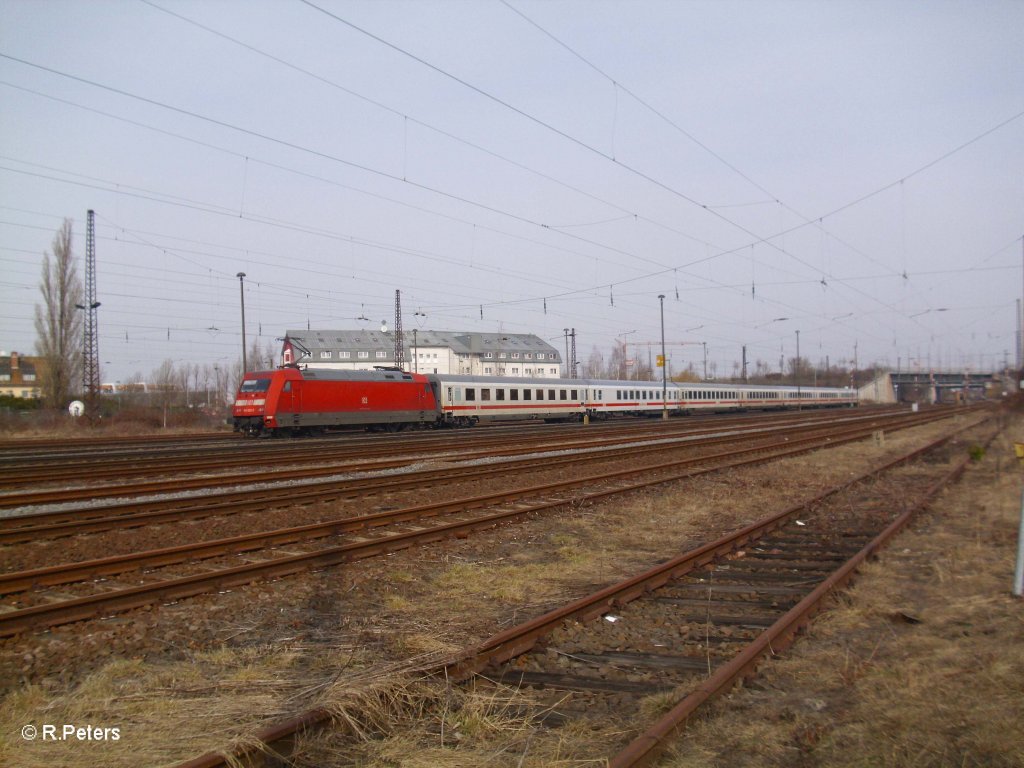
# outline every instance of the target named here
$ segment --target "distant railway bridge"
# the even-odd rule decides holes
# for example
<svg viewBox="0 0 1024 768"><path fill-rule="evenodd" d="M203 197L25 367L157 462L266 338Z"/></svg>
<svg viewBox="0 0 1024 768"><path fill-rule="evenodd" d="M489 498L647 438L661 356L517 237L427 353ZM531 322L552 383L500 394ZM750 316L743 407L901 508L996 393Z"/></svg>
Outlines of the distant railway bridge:
<svg viewBox="0 0 1024 768"><path fill-rule="evenodd" d="M890 372L882 373L872 381L858 388L861 400L879 402L936 403L971 402L985 398L999 397L1013 389L1012 381L1000 374L961 372Z"/></svg>

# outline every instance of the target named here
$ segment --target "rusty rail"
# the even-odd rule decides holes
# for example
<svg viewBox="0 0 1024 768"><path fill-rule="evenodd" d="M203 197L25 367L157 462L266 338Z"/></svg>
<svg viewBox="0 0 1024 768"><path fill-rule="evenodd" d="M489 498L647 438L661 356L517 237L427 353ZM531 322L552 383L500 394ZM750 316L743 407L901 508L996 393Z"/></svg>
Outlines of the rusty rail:
<svg viewBox="0 0 1024 768"><path fill-rule="evenodd" d="M464 680L490 664L508 660L532 648L538 640L569 619L592 619L722 555L727 554L766 533L773 531L824 500L872 476L908 463L944 444L965 430L976 425L972 424L893 460L861 476L827 489L808 500L697 549L679 556L644 573L550 612L529 622L496 635L467 652L465 656L441 666L432 672L447 679ZM330 722L333 714L323 707L309 710L293 718L264 726L251 735L258 746L243 746L231 752L209 752L180 764L175 768L217 768L230 765L255 765L262 755L278 755L272 745L283 746L298 734ZM791 640L814 612L821 599L849 579L858 566L900 530L927 501L923 501L905 512L847 564L777 622L774 643L768 638L756 645L761 654L770 648L778 648L785 637ZM611 764L618 768L645 765L659 753L697 707L717 693L705 685L678 705L652 728L627 747L628 753ZM711 679L732 682L753 671L760 656L751 651L734 662L737 668L727 673L732 664L723 667ZM969 460L965 459L928 491L929 498L962 474Z"/></svg>

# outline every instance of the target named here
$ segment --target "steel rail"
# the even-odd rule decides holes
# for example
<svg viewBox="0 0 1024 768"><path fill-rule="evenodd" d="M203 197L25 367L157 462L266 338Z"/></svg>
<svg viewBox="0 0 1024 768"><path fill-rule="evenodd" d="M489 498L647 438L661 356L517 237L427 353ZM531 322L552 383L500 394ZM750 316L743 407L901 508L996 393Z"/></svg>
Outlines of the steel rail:
<svg viewBox="0 0 1024 768"><path fill-rule="evenodd" d="M309 485L299 488L289 487L234 491L208 495L202 498L175 498L38 514L0 520L0 545L120 528L126 528L269 508L276 506L308 504L344 496L389 492L436 482L462 481L539 467L548 469L557 464L577 464L583 461L600 461L689 448L700 449L746 437L748 432L688 444L660 443L598 449L584 455L568 454L469 466L419 470L386 477L353 478ZM861 425L830 433L840 439L848 433L859 439L878 429L878 421ZM927 417L897 423L889 422L884 425L887 429L908 428L940 417ZM812 433L821 432L822 426L815 424L813 429L803 430ZM786 432L795 432L797 428L788 428Z"/></svg>
<svg viewBox="0 0 1024 768"><path fill-rule="evenodd" d="M666 749L669 742L679 734L695 711L708 702L728 691L739 680L753 675L764 656L788 649L798 634L821 608L826 598L849 581L866 560L873 556L907 525L912 518L928 506L940 491L960 478L972 460L964 456L941 478L934 482L914 504L902 513L877 536L777 621L765 630L739 654L718 669L656 722L608 761L607 768L638 768L651 765Z"/></svg>
<svg viewBox="0 0 1024 768"><path fill-rule="evenodd" d="M37 588L105 577L129 571L246 552L389 525L515 501L527 496L554 493L617 479L669 469L677 470L700 464L725 460L748 454L761 454L783 446L785 451L751 459L726 462L686 473L689 477L773 459L844 442L835 438L810 437L799 441L785 440L772 444L619 471L575 478L546 484L514 488L483 495L386 511L257 533L30 570L0 574L0 594L11 594ZM846 440L860 439L864 434L849 435Z"/></svg>
<svg viewBox="0 0 1024 768"><path fill-rule="evenodd" d="M507 438L497 438L488 434L466 446L463 436L442 441L436 438L417 440L414 445L404 440L400 448L405 457L395 458L396 446L351 447L348 443L336 452L325 452L323 446L278 447L273 454L247 454L226 459L193 460L186 465L167 465L160 456L140 462L138 458L126 460L131 466L138 465L138 470L118 475L151 474L154 469L182 471L219 469L272 462L284 457L284 464L295 464L312 457L334 461L349 458L357 459L360 463L325 467L321 466L287 470L266 470L239 475L165 480L131 485L89 486L59 490L35 490L27 492L0 494L0 508L73 501L86 497L92 499L222 486L229 481L233 484L293 479L313 478L343 471L359 471L403 466L418 461L448 457L446 453L438 456L438 450L460 449L459 458L528 453L530 445L551 443L551 434L529 435L525 441L520 437L512 448ZM718 431L727 425L750 424L756 428L758 419L733 419L710 425L679 425L674 428L638 428L632 425L625 429L610 429L579 435L564 443L567 448L598 444L602 441L611 444L633 435L640 437L658 436L697 435ZM39 468L48 479L68 480L77 477L106 477L97 473L98 467L85 467L75 474L62 465L57 472L52 465ZM832 421L852 423L857 421L891 417L891 414L859 414ZM488 446L502 446L504 451L485 451ZM366 461L369 456L383 456L391 458ZM303 455L301 459L291 460L296 450ZM814 418L801 420L805 425L814 423ZM787 423L781 429L795 428Z"/></svg>
<svg viewBox="0 0 1024 768"><path fill-rule="evenodd" d="M326 567L469 533L552 508L587 502L704 473L770 461L824 447L834 446L844 441L822 437L812 446L809 441L789 441L784 449L769 455L741 459L703 470L677 470L680 465L689 465L700 458L624 470L593 477L547 484L458 501L447 505L463 510L497 502L514 501L526 494L550 493L591 482L599 482L676 468L675 474L629 483L623 486L582 494L571 498L535 503L465 521L302 553L254 563L54 603L9 611L0 615L0 636L10 636L29 629L73 622L124 611L158 602L174 601L206 592L245 584L260 578L281 577L305 570ZM137 556L188 558L186 553L157 551ZM23 579L21 574L9 574L7 578L12 585ZM414 509L382 514L417 514ZM727 455L757 452L763 449L752 448ZM48 573L46 578L59 578L56 573ZM69 568L75 569L81 564L70 564ZM851 435L846 441L860 439ZM192 550L204 548L202 544Z"/></svg>
<svg viewBox="0 0 1024 768"><path fill-rule="evenodd" d="M464 479L466 475L485 475L503 471L520 470L579 460L570 454L500 462L490 465L449 466L443 469L426 469L385 476L340 479L307 484L299 488L288 486L258 490L260 503L253 503L255 492L251 489L207 494L196 502L198 497L178 497L136 501L49 512L27 514L0 518L0 544L29 540L29 535L64 535L77 532L76 524L81 524L81 530L101 530L105 527L132 527L153 522L164 522L180 517L220 514L274 506L278 498L284 504L300 504L337 496L339 492L357 492L364 488L384 492L436 480ZM689 437L681 435L677 443L651 442L631 446L604 448L588 452L585 456L600 460L634 454L638 451L663 451L684 448L702 448L716 443L729 442L750 433L770 437L773 432L748 433L740 432L716 438L690 441ZM864 430L908 428L943 417L939 416L905 417L884 422L873 420ZM802 428L788 427L785 432L812 431L824 429L822 424ZM562 451L564 446L554 446L551 450ZM111 525L105 526L98 521L107 521ZM86 527L95 520L98 525ZM173 513L161 512L173 508ZM331 474L345 474L338 470Z"/></svg>
<svg viewBox="0 0 1024 768"><path fill-rule="evenodd" d="M811 498L779 513L668 561L642 574L606 588L492 637L468 651L460 658L423 671L446 679L465 680L492 663L500 663L531 649L537 641L570 619L587 620L597 618L609 610L626 603L720 556L744 546L751 540L776 529L830 497L874 476L907 463L944 444L960 433L976 425L972 424L894 459L868 472L825 490ZM333 714L327 707L315 707L289 719L265 725L254 732L244 745L225 751L212 751L178 764L174 768L220 768L228 766L252 765L264 755L276 760L283 756L271 746L289 742L299 734L332 722ZM667 734L656 743L664 745Z"/></svg>

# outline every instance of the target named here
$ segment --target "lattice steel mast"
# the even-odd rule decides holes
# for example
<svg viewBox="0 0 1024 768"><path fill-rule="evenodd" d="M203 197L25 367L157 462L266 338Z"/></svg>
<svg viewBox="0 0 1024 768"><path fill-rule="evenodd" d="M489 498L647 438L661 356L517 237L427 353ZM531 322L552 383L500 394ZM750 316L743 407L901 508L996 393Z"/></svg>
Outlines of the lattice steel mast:
<svg viewBox="0 0 1024 768"><path fill-rule="evenodd" d="M400 290L395 290L395 321L394 326L395 360L395 367L405 371L405 363L404 342L402 326L402 320Z"/></svg>
<svg viewBox="0 0 1024 768"><path fill-rule="evenodd" d="M97 310L101 303L97 299L95 238L95 215L93 210L87 210L86 253L85 305L77 305L85 314L83 341L83 388L89 416L94 417L98 415L100 388L100 377L98 343L98 315Z"/></svg>
<svg viewBox="0 0 1024 768"><path fill-rule="evenodd" d="M577 378L577 360L576 337L576 333L575 328L572 328L570 333L571 343L571 363L570 378L575 379Z"/></svg>

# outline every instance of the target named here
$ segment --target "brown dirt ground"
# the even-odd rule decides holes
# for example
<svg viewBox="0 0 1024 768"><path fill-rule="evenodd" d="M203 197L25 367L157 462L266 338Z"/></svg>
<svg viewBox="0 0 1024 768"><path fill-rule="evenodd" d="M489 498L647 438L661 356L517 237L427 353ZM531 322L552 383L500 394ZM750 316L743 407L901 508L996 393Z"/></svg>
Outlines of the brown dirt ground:
<svg viewBox="0 0 1024 768"><path fill-rule="evenodd" d="M622 578L811 494L938 432L935 426L888 435L882 447L869 441L726 476L707 477L443 544L149 611L30 638L4 650L16 676L18 656L45 656L48 674L9 684L0 713L0 763L27 767L167 765L219 747L265 723L324 702L335 707L345 725L306 744L299 764L383 766L599 766L602 746L622 740L618 724L581 723L548 732L527 727L528 696L451 688L418 680L415 669L570 599ZM1008 597L1021 484L1010 437L998 440L962 483L857 582L844 604L821 619L787 657L767 664L758 680L714 707L714 715L694 723L664 765L897 765L1023 765L1021 603ZM119 740L24 741L19 733L25 724L119 727ZM918 700L912 705L896 698L913 691ZM1024 436L1020 419L1007 434ZM969 691L978 680L987 687L981 694Z"/></svg>

